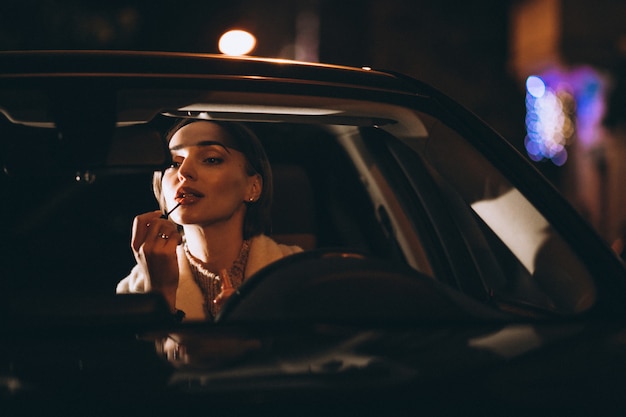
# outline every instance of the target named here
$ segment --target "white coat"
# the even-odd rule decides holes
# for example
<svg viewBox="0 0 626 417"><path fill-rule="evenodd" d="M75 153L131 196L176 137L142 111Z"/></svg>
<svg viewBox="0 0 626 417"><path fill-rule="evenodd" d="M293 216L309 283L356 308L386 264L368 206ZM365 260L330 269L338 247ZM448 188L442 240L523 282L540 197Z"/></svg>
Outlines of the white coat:
<svg viewBox="0 0 626 417"><path fill-rule="evenodd" d="M179 269L179 280L176 298L176 308L185 312L185 320L207 320L203 307L204 299L200 288L195 282L192 271L181 244L177 249L177 254ZM244 273L244 281L265 266L286 256L302 251L301 247L279 244L264 234L252 238L247 262ZM121 280L116 287L116 293L145 293L146 276L143 268L136 264L127 277Z"/></svg>

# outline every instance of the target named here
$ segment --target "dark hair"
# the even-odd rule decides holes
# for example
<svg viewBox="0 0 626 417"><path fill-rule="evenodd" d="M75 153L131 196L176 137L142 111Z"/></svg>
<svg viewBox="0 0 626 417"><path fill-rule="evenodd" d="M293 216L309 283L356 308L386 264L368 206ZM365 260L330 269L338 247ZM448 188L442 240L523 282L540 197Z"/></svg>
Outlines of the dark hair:
<svg viewBox="0 0 626 417"><path fill-rule="evenodd" d="M246 173L251 176L259 173L262 179L262 191L259 199L254 202L248 202L243 227L243 238L247 239L260 234L271 232L271 207L273 191L273 183L271 167L263 146L253 131L242 123L196 119L181 119L169 129L165 136L166 141L168 144L175 133L184 126L196 122L213 123L221 127L228 135L230 140L237 144L236 150L244 154L246 161ZM162 211L167 211L164 198L162 194L162 171L156 171L153 177L153 189Z"/></svg>

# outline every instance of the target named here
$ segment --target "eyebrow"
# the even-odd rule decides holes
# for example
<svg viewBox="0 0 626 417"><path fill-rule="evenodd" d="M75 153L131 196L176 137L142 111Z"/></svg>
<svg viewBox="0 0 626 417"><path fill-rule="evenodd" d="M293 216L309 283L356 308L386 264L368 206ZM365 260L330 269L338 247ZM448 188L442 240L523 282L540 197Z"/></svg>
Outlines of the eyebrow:
<svg viewBox="0 0 626 417"><path fill-rule="evenodd" d="M204 140L206 141L201 141L196 143L192 145L181 144L170 148L170 151L180 150L181 149L192 146L201 146L206 147L215 145L219 146L223 148L229 153L230 153L227 146L221 142L209 140Z"/></svg>

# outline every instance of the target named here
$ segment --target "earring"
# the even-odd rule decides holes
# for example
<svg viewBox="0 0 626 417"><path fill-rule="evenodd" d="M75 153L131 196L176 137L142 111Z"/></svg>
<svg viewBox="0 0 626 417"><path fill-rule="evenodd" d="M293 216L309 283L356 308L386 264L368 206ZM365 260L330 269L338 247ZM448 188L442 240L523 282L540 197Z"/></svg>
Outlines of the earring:
<svg viewBox="0 0 626 417"><path fill-rule="evenodd" d="M249 202L253 202L254 201L254 197L250 197L249 200Z"/></svg>

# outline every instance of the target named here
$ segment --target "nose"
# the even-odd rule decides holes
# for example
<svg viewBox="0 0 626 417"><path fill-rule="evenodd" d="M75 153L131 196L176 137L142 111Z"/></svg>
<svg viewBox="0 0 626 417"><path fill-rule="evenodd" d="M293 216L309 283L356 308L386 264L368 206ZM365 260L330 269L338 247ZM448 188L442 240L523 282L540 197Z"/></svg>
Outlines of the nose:
<svg viewBox="0 0 626 417"><path fill-rule="evenodd" d="M177 173L180 181L185 180L192 180L196 177L195 173L195 169L192 162L189 158L185 158L180 165Z"/></svg>

